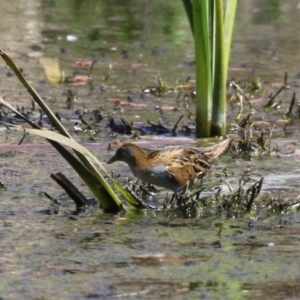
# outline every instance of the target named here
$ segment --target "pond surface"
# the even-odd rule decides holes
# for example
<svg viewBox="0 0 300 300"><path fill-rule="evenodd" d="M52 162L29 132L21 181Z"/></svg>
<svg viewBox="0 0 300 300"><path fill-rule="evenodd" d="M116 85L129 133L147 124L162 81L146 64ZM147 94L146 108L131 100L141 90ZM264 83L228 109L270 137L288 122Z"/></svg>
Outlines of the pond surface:
<svg viewBox="0 0 300 300"><path fill-rule="evenodd" d="M63 172L88 197L92 197L78 177L44 140L29 135L21 147L16 146L22 135L0 126L0 178L8 189L0 191L0 234L1 238L0 263L0 297L7 299L110 299L118 298L171 299L297 299L299 294L299 242L300 220L298 212L288 215L253 214L228 219L223 216L206 218L201 217L189 218L163 213L144 212L113 216L104 214L96 207L79 216L73 215L74 203L67 198L60 198L59 214L49 214L50 201L41 192L57 197L63 192L50 178L50 173ZM106 126L110 117L120 121L120 114L114 110L116 101L121 101L124 115L134 123L150 121L157 124L161 119L166 127L172 128L180 116L184 115L183 123L187 124L189 112L193 112L193 103L176 102L176 94L171 92L161 97L142 93L142 88L158 86L158 76L171 87L190 76L194 78L192 37L180 1L171 1L163 4L159 1L44 1L22 0L14 2L2 0L0 6L2 42L0 47L11 56L37 90L53 109L59 112L68 129L102 161L106 161L113 153L107 150L107 143L116 138L108 136L109 130ZM282 92L277 100L280 104L277 109L260 115L259 110L267 100L255 102L254 108L258 111L253 117L255 121L268 121L272 125L284 118L294 91L299 94L299 67L300 63L299 44L299 1L250 1L240 1L232 50L230 77L254 80L258 75L264 83L265 95L276 92L283 82L284 72L287 71L290 88ZM298 181L299 175L299 118L294 110L294 118L288 129L276 126L271 145L278 148L278 153L253 160L233 159L228 155L216 162L216 169L228 168L233 175L227 181L235 188L238 176L249 167L254 177L265 176L263 193L271 192L285 199L296 198L299 193ZM31 110L31 99L4 63L0 64L0 95L8 100L12 105ZM81 111L100 109L105 118L99 125L99 132L95 135L74 132L73 127ZM90 84L79 82L55 84L48 81L50 73L54 79L63 75L71 79L89 74L89 68L81 65L96 60ZM66 106L67 90L72 90L77 99L70 109ZM234 120L238 112L237 107L228 105L229 121ZM120 173L128 175L127 170L119 163ZM130 136L118 135L117 139L124 140ZM161 106L163 114L159 113L155 106ZM249 108L245 107L244 116L250 112ZM191 136L186 143L192 143Z"/></svg>

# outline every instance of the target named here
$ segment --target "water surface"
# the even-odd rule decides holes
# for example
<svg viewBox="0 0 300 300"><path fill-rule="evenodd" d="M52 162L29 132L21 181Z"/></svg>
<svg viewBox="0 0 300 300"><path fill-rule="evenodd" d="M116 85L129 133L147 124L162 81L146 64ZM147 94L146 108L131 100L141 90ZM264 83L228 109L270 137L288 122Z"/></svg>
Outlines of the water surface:
<svg viewBox="0 0 300 300"><path fill-rule="evenodd" d="M48 176L54 172L63 172L90 198L90 193L69 166L48 146L39 146L46 142L31 136L24 141L38 146L34 148L7 149L7 144L16 145L21 137L19 133L0 128L0 178L8 189L0 192L0 231L1 241L0 270L1 274L0 295L3 299L99 299L128 298L157 299L287 299L296 299L299 293L298 282L299 277L298 248L299 215L270 215L263 212L228 220L223 216L211 218L196 217L191 218L148 211L115 216L105 215L96 207L80 217L73 215L74 205L70 199L61 200L59 214L49 214L50 201L38 193L45 191L54 198L63 193ZM180 2L142 1L13 1L2 0L0 6L2 39L1 48L14 58L26 76L54 110L59 111L70 130L78 119L78 111L100 108L105 117L112 116L117 120L121 117L114 109L115 99L126 102L129 95L135 105L124 106L124 114L133 122L157 121L161 118L154 107L159 105L164 109L163 122L171 128L182 113L186 123L189 112L193 112L193 103L188 109L182 102L178 111L173 111L176 96L173 92L161 97L142 95L142 87L156 86L159 75L169 86L174 86L176 82L194 76L192 36ZM283 81L284 72L288 70L291 89L280 94L281 109L266 116L258 114L254 116L258 120L265 118L273 123L282 118L289 105L292 92L299 90L299 51L298 22L300 10L298 1L253 1L240 1L233 41L230 76L239 79L260 77L265 84L266 93L275 90ZM298 133L298 119L295 113L291 136L278 126L272 145L281 147L279 154L254 160L232 159L228 156L216 163L220 170L224 164L234 175L227 180L233 187L237 184L236 179L247 167L252 170L254 178L265 176L264 192L271 192L289 198L297 196L298 162L296 153L291 150L299 148ZM51 58L68 77L88 74L88 68L78 67L75 62L95 60L92 85L53 84L48 81L41 63L44 57ZM3 62L0 66L0 94L16 106L31 109L31 99ZM102 146L112 140L106 127L106 119L99 125L100 133L92 138L72 132L76 139L84 143L102 143L99 151L95 145L91 147L102 162L112 155ZM67 89L72 89L78 97L72 109L66 107ZM234 120L237 110L229 107L230 118ZM102 85L109 72L110 78Z"/></svg>

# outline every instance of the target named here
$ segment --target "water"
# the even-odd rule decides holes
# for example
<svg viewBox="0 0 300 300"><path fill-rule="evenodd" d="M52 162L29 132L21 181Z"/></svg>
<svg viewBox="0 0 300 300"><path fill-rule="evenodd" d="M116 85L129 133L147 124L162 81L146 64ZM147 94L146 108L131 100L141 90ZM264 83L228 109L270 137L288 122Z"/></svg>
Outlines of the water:
<svg viewBox="0 0 300 300"><path fill-rule="evenodd" d="M298 250L299 215L268 215L261 212L257 215L250 214L236 219L227 219L223 217L187 219L162 213L144 212L113 216L103 214L97 207L78 217L73 215L74 205L69 199L60 200L59 214L48 214L50 201L38 193L45 192L56 198L62 192L49 177L50 173L64 172L87 197L92 196L71 169L43 140L30 136L24 141L35 146L16 147L21 136L13 130L8 132L1 126L0 141L0 178L8 188L0 193L0 231L1 241L0 270L1 274L0 295L3 299L102 299L127 298L156 299L264 299L297 299L299 294L298 281L299 277ZM88 146L104 162L113 154L103 149L112 138L107 136L109 130L104 126L109 115L119 120L120 115L114 111L114 101L118 100L126 102L128 95L134 99L131 106L124 106L124 113L131 121L142 122L149 120L156 122L161 118L153 107L160 104L164 111L163 121L171 128L182 113L186 123L189 112L181 102L179 111L173 113L176 95L172 92L163 97L142 96L141 87L156 86L158 75L171 87L193 73L193 50L191 34L180 2L162 3L158 1L12 1L2 0L0 6L2 39L1 48L8 53L23 70L26 76L54 110L60 112L75 138ZM265 115L256 114L257 121L264 118L273 123L282 118L290 102L293 89L298 93L299 79L298 29L299 1L240 1L232 51L230 77L254 79L257 75L266 82L266 91L283 82L284 71L288 71L291 88L281 95L282 109ZM227 157L216 165L224 164L234 173L228 180L231 185L236 185L236 178L249 166L255 176L265 176L264 192L281 193L283 198L297 197L298 154L298 120L295 113L294 122L291 126L292 134L286 140L286 132L279 128L271 145L280 147L279 155L251 161ZM88 74L88 69L76 66L77 61L95 60L92 85L50 84L40 61L50 56L53 69L57 71L57 65L70 79L79 74ZM32 100L3 63L0 67L0 96L6 96L10 103L30 109ZM99 125L100 132L92 138L83 134L75 134L72 129L79 116L74 111L99 108L107 119ZM67 89L72 89L78 96L73 110L66 107ZM104 89L100 87L107 73L111 73ZM235 117L237 108L229 109L231 118Z"/></svg>

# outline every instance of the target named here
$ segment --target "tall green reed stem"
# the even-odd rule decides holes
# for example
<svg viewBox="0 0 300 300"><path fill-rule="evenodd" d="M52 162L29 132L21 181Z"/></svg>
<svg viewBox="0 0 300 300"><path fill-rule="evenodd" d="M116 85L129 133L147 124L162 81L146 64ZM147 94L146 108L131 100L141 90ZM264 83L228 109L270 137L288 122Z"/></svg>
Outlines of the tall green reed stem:
<svg viewBox="0 0 300 300"><path fill-rule="evenodd" d="M188 17L194 38L195 48L197 105L196 110L196 131L197 137L205 137L217 135L224 135L226 132L226 86L232 36L236 9L238 0L227 0L225 4L223 0L182 0Z"/></svg>

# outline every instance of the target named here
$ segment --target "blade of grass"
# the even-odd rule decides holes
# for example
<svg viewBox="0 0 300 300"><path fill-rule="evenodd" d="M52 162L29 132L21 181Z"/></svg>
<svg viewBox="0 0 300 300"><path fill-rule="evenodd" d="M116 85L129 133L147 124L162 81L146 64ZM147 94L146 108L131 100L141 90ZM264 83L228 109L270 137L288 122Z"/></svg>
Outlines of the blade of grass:
<svg viewBox="0 0 300 300"><path fill-rule="evenodd" d="M48 106L42 99L34 89L27 81L16 66L12 59L0 49L0 54L4 60L13 71L24 86L42 109L62 135L66 136L70 139L74 139L72 137ZM88 182L90 182L89 178L84 178L85 174L84 172L79 174L92 191L96 192L95 196L102 205L109 210L111 205L111 209L114 210L118 207L120 208L121 201L111 188L105 193L105 197L103 197L103 192L99 194L99 189L97 189ZM105 180L98 171L95 167L89 160L89 159L80 153L75 151L75 152L83 164L93 175L97 179L101 179L101 182L105 182ZM56 145L55 148L65 157L69 155L63 150L59 151L60 147ZM40 127L32 126L35 128L39 128ZM73 169L76 166L72 165ZM100 182L96 185L99 186ZM69 160L73 161L73 158Z"/></svg>
<svg viewBox="0 0 300 300"><path fill-rule="evenodd" d="M196 72L196 92L197 96L196 119L196 133L198 137L203 137L215 135L224 135L226 132L226 85L229 61L232 35L237 4L237 0L229 0L225 1L221 0L182 0L189 22L192 23L191 29L194 36L195 48ZM225 7L225 16L222 8Z"/></svg>
<svg viewBox="0 0 300 300"><path fill-rule="evenodd" d="M114 184L119 191L124 197L127 201L130 206L135 209L140 208L141 203L137 202L135 198L131 196L129 192L127 191L119 184L108 174L106 170L96 157L87 149L75 141L67 138L55 132L47 130L42 130L25 128L26 132L36 135L69 147L79 152L83 155L88 158L99 167ZM98 176L97 179L98 181L94 183L95 188L99 189L102 186L109 192L112 197L113 193L115 195L109 184L107 182L102 176ZM74 166L78 171L79 175L81 171L85 172L89 172L87 175L91 175L90 173L88 169L82 170L80 166ZM83 165L73 156L77 161L77 163L79 162L79 165ZM119 199L118 198L114 200L119 203ZM25 129L19 126L21 131Z"/></svg>
<svg viewBox="0 0 300 300"><path fill-rule="evenodd" d="M195 47L196 73L196 95L197 99L196 116L196 133L198 137L206 137L210 136L212 105L212 82L210 44L210 34L209 27L210 29L209 18L209 9L207 1L192 0L193 12L194 35Z"/></svg>
<svg viewBox="0 0 300 300"><path fill-rule="evenodd" d="M74 139L72 137L62 124L58 119L56 116L31 85L30 85L22 74L17 67L13 61L5 52L0 49L0 54L9 67L10 67L27 90L46 115L47 115L57 130L63 135L70 138L70 139ZM82 154L78 153L76 153L85 166L96 176L98 176L97 171L91 163Z"/></svg>
<svg viewBox="0 0 300 300"><path fill-rule="evenodd" d="M225 7L225 16L223 9L223 0L215 0L216 10L216 48L215 57L216 61L214 75L214 88L213 96L214 101L213 103L212 122L211 135L224 135L226 132L226 87L229 63L232 36L237 5L237 0L227 0Z"/></svg>
<svg viewBox="0 0 300 300"><path fill-rule="evenodd" d="M212 87L212 93L214 90L214 83L216 67L215 65L216 63L216 55L217 39L216 41L217 35L216 16L216 8L215 1L211 1L208 3L209 11L209 16L208 16L210 23L210 29L209 27L210 35L210 41L211 49L210 47L211 58L211 62L210 67L211 67ZM214 98L212 98L213 100L214 102Z"/></svg>
<svg viewBox="0 0 300 300"><path fill-rule="evenodd" d="M215 0L214 5L214 35L215 46L213 54L213 58L214 64L212 67L214 75L213 76L213 103L212 118L211 135L221 136L226 134L226 91L227 69L224 63L225 56L224 55L225 48L224 41L223 9L223 0Z"/></svg>
<svg viewBox="0 0 300 300"><path fill-rule="evenodd" d="M226 70L228 70L230 54L232 37L233 33L235 17L237 8L237 4L238 0L227 0L226 3L225 11L224 24L224 38L225 36L224 43L224 65ZM227 77L227 72L226 75Z"/></svg>
<svg viewBox="0 0 300 300"><path fill-rule="evenodd" d="M89 187L95 196L106 211L116 212L124 209L123 208L121 202L117 196L111 200L112 197L114 197L115 193L111 196L110 193L103 189L100 189L99 186L101 185L99 181L96 176L89 171L71 152L66 149L60 144L52 140L47 139L52 145L60 154L63 158L64 157L73 168L79 175L82 179ZM28 123L37 130L42 131L39 126L33 123L25 117L1 97L0 98L0 102L15 113L21 118ZM99 176L103 179L99 172ZM69 140L71 139L65 138Z"/></svg>
<svg viewBox="0 0 300 300"><path fill-rule="evenodd" d="M72 138L68 131L65 128L45 102L44 102L40 96L35 90L27 81L15 64L11 58L2 50L0 48L0 54L3 59L15 74L26 89L43 111L49 118L52 122L55 128L62 134L69 137L70 138Z"/></svg>
<svg viewBox="0 0 300 300"><path fill-rule="evenodd" d="M194 35L194 30L193 13L193 9L192 5L191 0L182 0L184 6L189 22L192 34Z"/></svg>

